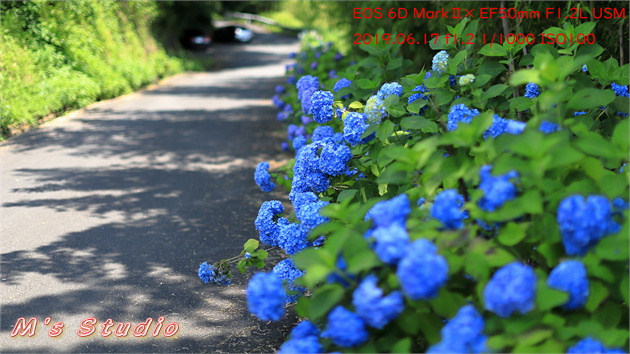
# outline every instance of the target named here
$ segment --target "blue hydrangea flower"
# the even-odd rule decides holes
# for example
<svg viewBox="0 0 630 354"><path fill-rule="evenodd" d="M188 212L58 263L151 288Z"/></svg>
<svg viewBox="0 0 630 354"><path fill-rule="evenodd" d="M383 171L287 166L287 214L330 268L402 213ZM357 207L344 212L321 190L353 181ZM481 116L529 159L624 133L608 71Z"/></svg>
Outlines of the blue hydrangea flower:
<svg viewBox="0 0 630 354"><path fill-rule="evenodd" d="M410 104L419 99L429 100L430 96L427 92L428 92L428 90L425 85L419 85L415 87L414 87L412 91L414 92L418 92L420 93L415 93L411 95L408 99L408 104ZM421 115L425 112L428 107L428 105L424 105L426 106L421 107L418 113L420 115Z"/></svg>
<svg viewBox="0 0 630 354"><path fill-rule="evenodd" d="M337 92L343 88L348 87L352 84L352 81L346 78L340 78L335 84L332 91ZM343 96L342 95L341 99L345 99L349 97L350 95L348 94Z"/></svg>
<svg viewBox="0 0 630 354"><path fill-rule="evenodd" d="M448 278L448 265L444 257L438 254L436 246L426 239L418 239L409 245L406 255L399 261L396 274L399 279L403 292L413 300L426 299L430 299L435 297Z"/></svg>
<svg viewBox="0 0 630 354"><path fill-rule="evenodd" d="M373 275L368 275L359 285L353 293L352 303L357 313L365 322L369 326L376 328L381 329L400 314L404 309L404 301L401 291L394 291L385 297L383 290L378 287L377 282L377 277Z"/></svg>
<svg viewBox="0 0 630 354"><path fill-rule="evenodd" d="M343 55L341 53L337 52L334 57L334 61L335 60L337 61L342 59L343 57Z"/></svg>
<svg viewBox="0 0 630 354"><path fill-rule="evenodd" d="M292 330L290 340L286 342L280 347L279 354L310 353L321 353L324 351L322 346L319 342L319 331L316 326L309 321L302 321Z"/></svg>
<svg viewBox="0 0 630 354"><path fill-rule="evenodd" d="M462 76L461 76L458 81L459 85L461 86L465 86L475 81L475 76L472 74L467 74Z"/></svg>
<svg viewBox="0 0 630 354"><path fill-rule="evenodd" d="M272 97L272 100L275 106L279 109L283 109L285 104L285 103L282 99L278 94L277 94Z"/></svg>
<svg viewBox="0 0 630 354"><path fill-rule="evenodd" d="M455 76L454 75L450 75L449 78L449 84L451 87L456 85L457 83L457 79L462 76L459 75ZM474 74L473 76L473 82L474 80Z"/></svg>
<svg viewBox="0 0 630 354"><path fill-rule="evenodd" d="M319 170L319 161L318 150L321 146L320 142L316 142L302 147L296 154L296 162L294 168L294 177L292 183L291 193L313 192L318 193L325 191L330 186L330 182L326 175Z"/></svg>
<svg viewBox="0 0 630 354"><path fill-rule="evenodd" d="M327 326L325 330L322 334L322 337L331 339L333 343L341 347L355 347L360 345L367 341L369 337L369 334L365 327L365 322L357 315L341 306L336 306L329 314L327 320Z"/></svg>
<svg viewBox="0 0 630 354"><path fill-rule="evenodd" d="M306 135L306 131L304 126L299 126L294 124L290 124L287 128L287 136L289 140L293 140L294 138L298 136L302 136Z"/></svg>
<svg viewBox="0 0 630 354"><path fill-rule="evenodd" d="M313 132L312 137L312 142L314 142L322 140L328 137L332 137L335 133L333 128L329 126L317 126Z"/></svg>
<svg viewBox="0 0 630 354"><path fill-rule="evenodd" d="M295 85L297 82L296 76L294 75L292 75L287 77L287 81L286 82L291 85Z"/></svg>
<svg viewBox="0 0 630 354"><path fill-rule="evenodd" d="M254 180L263 192L271 192L275 188L275 184L271 181L271 177L268 171L270 166L268 162L264 161L258 164L256 168L254 176Z"/></svg>
<svg viewBox="0 0 630 354"><path fill-rule="evenodd" d="M308 336L301 338L292 338L288 341L282 344L278 352L280 354L310 353L320 353L324 352L323 348L317 336Z"/></svg>
<svg viewBox="0 0 630 354"><path fill-rule="evenodd" d="M498 116L499 115L493 115L493 121L490 127L484 132L483 137L485 139L491 138L495 138L504 133L506 130L509 122L505 119Z"/></svg>
<svg viewBox="0 0 630 354"><path fill-rule="evenodd" d="M588 72L588 68L586 64L584 64L581 70L583 71L581 72Z"/></svg>
<svg viewBox="0 0 630 354"><path fill-rule="evenodd" d="M277 246L284 250L287 254L292 255L297 253L308 246L308 233L299 225L295 223L291 223L285 218L278 219L279 231L277 239Z"/></svg>
<svg viewBox="0 0 630 354"><path fill-rule="evenodd" d="M298 151L299 150L306 145L307 141L305 136L296 136L292 141L292 145L294 149L294 150Z"/></svg>
<svg viewBox="0 0 630 354"><path fill-rule="evenodd" d="M322 53L323 52L318 51L316 52L315 52L314 56L317 60L318 59L321 57Z"/></svg>
<svg viewBox="0 0 630 354"><path fill-rule="evenodd" d="M537 84L533 83L529 83L526 85L524 97L526 97L532 99L539 96L540 94L540 88Z"/></svg>
<svg viewBox="0 0 630 354"><path fill-rule="evenodd" d="M578 112L574 112L574 116L586 115L588 113L584 111L576 111Z"/></svg>
<svg viewBox="0 0 630 354"><path fill-rule="evenodd" d="M616 84L617 83L612 83L611 86L612 90L615 92L616 96L626 97L630 97L628 86L624 86Z"/></svg>
<svg viewBox="0 0 630 354"><path fill-rule="evenodd" d="M377 94L377 97L383 100L385 100L388 96L392 95L401 96L403 92L403 89L401 85L395 82L391 82L393 83L386 83L382 85Z"/></svg>
<svg viewBox="0 0 630 354"><path fill-rule="evenodd" d="M439 74L443 73L446 69L448 64L449 54L444 50L442 50L435 55L432 60L432 70L433 70Z"/></svg>
<svg viewBox="0 0 630 354"><path fill-rule="evenodd" d="M382 227L377 227L370 235L376 239L374 250L378 257L384 262L390 265L396 265L398 262L405 254L409 244L409 237L403 223L395 223Z"/></svg>
<svg viewBox="0 0 630 354"><path fill-rule="evenodd" d="M328 91L315 91L311 97L311 104L309 113L313 115L314 119L317 123L323 124L328 122L332 119L333 115L333 111L332 104L333 106L334 97L332 93Z"/></svg>
<svg viewBox="0 0 630 354"><path fill-rule="evenodd" d="M517 135L522 133L526 127L526 123L514 120L507 120L507 124L505 127L505 132L511 134Z"/></svg>
<svg viewBox="0 0 630 354"><path fill-rule="evenodd" d="M347 145L327 144L322 147L319 163L319 168L321 172L331 176L338 176L346 173L348 169L347 164L352 158L352 153L350 149Z"/></svg>
<svg viewBox="0 0 630 354"><path fill-rule="evenodd" d="M600 239L607 235L619 232L621 227L614 220L610 201L605 196L589 196L586 200L583 196L573 195L562 200L558 207L557 214L557 219L561 232L566 254L581 256L585 255L591 247L598 243Z"/></svg>
<svg viewBox="0 0 630 354"><path fill-rule="evenodd" d="M297 82L296 85L298 92L298 98L301 102L303 112L310 112L311 102L311 98L314 93L319 90L320 86L319 78L309 75L301 77Z"/></svg>
<svg viewBox="0 0 630 354"><path fill-rule="evenodd" d="M454 230L463 228L464 224L463 220L467 217L467 212L460 210L464 203L464 198L453 189L449 189L441 192L437 195L430 209L431 216L441 221L446 229Z"/></svg>
<svg viewBox="0 0 630 354"><path fill-rule="evenodd" d="M405 193L388 200L379 202L373 205L366 215L365 220L373 219L375 227L387 227L394 224L400 225L404 227L407 217L411 211L409 199Z"/></svg>
<svg viewBox="0 0 630 354"><path fill-rule="evenodd" d="M534 271L529 267L517 262L513 262L499 269L492 277L484 289L485 308L501 317L509 317L512 313L517 312L524 314L533 309L536 292L536 284L537 280Z"/></svg>
<svg viewBox="0 0 630 354"><path fill-rule="evenodd" d="M276 85L275 90L276 93L281 94L285 93L286 92L286 88L282 85Z"/></svg>
<svg viewBox="0 0 630 354"><path fill-rule="evenodd" d="M310 67L312 70L316 70L318 66L318 62L311 62Z"/></svg>
<svg viewBox="0 0 630 354"><path fill-rule="evenodd" d="M288 58L292 59L296 57L297 55L298 54L294 52L290 52L292 53L289 53Z"/></svg>
<svg viewBox="0 0 630 354"><path fill-rule="evenodd" d="M541 125L540 125L538 130L546 134L549 134L560 130L560 128L558 124L547 121L542 121Z"/></svg>
<svg viewBox="0 0 630 354"><path fill-rule="evenodd" d="M324 217L320 215L320 210L330 203L326 201L315 201L317 202L305 203L296 211L296 216L301 223L302 228L306 230L307 232L313 229L317 226L323 223L328 221L328 218Z"/></svg>
<svg viewBox="0 0 630 354"><path fill-rule="evenodd" d="M442 338L441 342L428 349L427 353L438 353L453 352L449 349L459 349L455 352L464 353L484 353L488 351L485 345L487 338L483 333L484 327L484 322L483 318L472 305L466 305L459 309L457 314L450 320L446 324L441 330Z"/></svg>
<svg viewBox="0 0 630 354"><path fill-rule="evenodd" d="M589 283L585 267L580 261L570 260L561 263L553 269L548 278L547 283L550 287L567 292L568 292L570 296L568 302L563 306L568 309L574 309L582 307L587 301L589 294Z"/></svg>
<svg viewBox="0 0 630 354"><path fill-rule="evenodd" d="M366 121L367 119L365 115L361 113L355 112L349 112L344 121L343 135L345 140L353 146L365 143L372 139L368 137L363 140L362 136L370 125Z"/></svg>
<svg viewBox="0 0 630 354"><path fill-rule="evenodd" d="M205 262L200 265L198 271L198 275L200 279L204 281L204 283L211 283L215 284L228 285L231 283L231 279L227 275L222 273L218 271L217 267L215 265L211 265Z"/></svg>
<svg viewBox="0 0 630 354"><path fill-rule="evenodd" d="M313 203L318 201L318 196L311 192L303 192L301 193L291 193L289 197L296 212L296 213L300 213L302 207L307 204Z"/></svg>
<svg viewBox="0 0 630 354"><path fill-rule="evenodd" d="M422 197L420 198L419 198L416 204L419 208L420 207L425 204L426 200L426 198Z"/></svg>
<svg viewBox="0 0 630 354"><path fill-rule="evenodd" d="M602 353L606 354L611 353L625 353L627 352L620 349L609 349L603 346L603 344L598 341L589 337L584 339L577 343L572 347L568 349L567 353L572 354L585 354Z"/></svg>
<svg viewBox="0 0 630 354"><path fill-rule="evenodd" d="M369 123L376 124L380 124L383 118L387 117L387 113L385 109L383 100L376 95L373 95L368 99L364 108L364 113L366 116Z"/></svg>
<svg viewBox="0 0 630 354"><path fill-rule="evenodd" d="M479 207L483 210L489 212L493 212L505 204L504 203L513 199L516 197L517 191L516 187L509 180L518 178L518 174L517 171L513 170L501 176L495 177L491 175L492 166L486 165L481 167L480 174L481 182L479 188L484 192L484 196L478 202Z"/></svg>
<svg viewBox="0 0 630 354"><path fill-rule="evenodd" d="M469 109L465 104L459 104L452 107L451 108L448 115L448 119L447 130L451 131L455 130L460 122L468 124L472 121L472 118L478 115L479 111L476 109Z"/></svg>
<svg viewBox="0 0 630 354"><path fill-rule="evenodd" d="M328 78L331 79L338 78L338 76L336 70L330 70L328 74Z"/></svg>
<svg viewBox="0 0 630 354"><path fill-rule="evenodd" d="M274 219L277 215L283 212L284 208L279 200L265 201L262 204L255 222L256 228L259 232L260 241L265 244L271 246L277 246L277 239L280 231L278 226Z"/></svg>
<svg viewBox="0 0 630 354"><path fill-rule="evenodd" d="M272 271L279 279L287 281L287 285L289 290L295 292L294 294L287 294L286 302L291 303L296 302L299 297L306 291L306 288L299 286L294 284L294 280L304 275L304 271L297 268L294 263L291 259L285 259L277 264Z"/></svg>
<svg viewBox="0 0 630 354"><path fill-rule="evenodd" d="M259 318L264 321L276 321L281 319L284 313L284 309L286 293L282 285L282 281L272 273L261 272L256 274L250 279L246 291L248 306L248 310Z"/></svg>

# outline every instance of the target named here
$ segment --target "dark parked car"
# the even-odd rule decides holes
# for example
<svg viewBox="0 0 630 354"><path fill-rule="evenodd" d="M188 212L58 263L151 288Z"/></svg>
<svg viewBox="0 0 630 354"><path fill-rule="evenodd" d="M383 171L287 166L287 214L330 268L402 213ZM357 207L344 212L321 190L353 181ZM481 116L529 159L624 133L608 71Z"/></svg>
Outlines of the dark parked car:
<svg viewBox="0 0 630 354"><path fill-rule="evenodd" d="M227 26L216 29L213 35L214 40L218 42L233 42L248 43L253 39L254 35L253 31L250 30L245 27L241 26L231 25L232 26Z"/></svg>
<svg viewBox="0 0 630 354"><path fill-rule="evenodd" d="M181 36L180 41L182 45L185 49L196 51L205 51L211 45L212 41L211 37L206 33L200 30L193 29L189 29L184 31L183 35Z"/></svg>

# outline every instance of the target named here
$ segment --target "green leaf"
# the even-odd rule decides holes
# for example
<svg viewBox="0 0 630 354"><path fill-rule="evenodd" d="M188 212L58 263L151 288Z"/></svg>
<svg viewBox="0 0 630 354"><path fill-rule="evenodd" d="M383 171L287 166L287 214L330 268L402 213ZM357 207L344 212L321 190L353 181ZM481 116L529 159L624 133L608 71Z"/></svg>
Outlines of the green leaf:
<svg viewBox="0 0 630 354"><path fill-rule="evenodd" d="M549 329L539 329L533 330L519 335L518 340L519 345L524 346L532 346L537 344L549 338L553 335L553 330ZM515 352L523 352L515 350Z"/></svg>
<svg viewBox="0 0 630 354"><path fill-rule="evenodd" d="M595 88L584 88L574 93L572 97L567 104L568 108L576 110L586 110L597 107L607 105L612 102L615 98L615 93L611 90L603 90Z"/></svg>
<svg viewBox="0 0 630 354"><path fill-rule="evenodd" d="M596 310L605 298L607 298L609 294L608 288L598 281L594 280L590 282L590 292L589 297L586 304L585 303L585 307L590 313Z"/></svg>
<svg viewBox="0 0 630 354"><path fill-rule="evenodd" d="M498 84L492 86L485 91L482 95L482 99L487 99L495 97L500 95L510 86L503 84Z"/></svg>
<svg viewBox="0 0 630 354"><path fill-rule="evenodd" d="M537 285L536 302L538 309L542 311L546 311L558 306L565 304L569 298L569 293L555 289L549 287L545 281L539 280Z"/></svg>
<svg viewBox="0 0 630 354"><path fill-rule="evenodd" d="M528 109L533 105L534 101L526 97L518 97L510 100L510 110L523 111Z"/></svg>
<svg viewBox="0 0 630 354"><path fill-rule="evenodd" d="M629 133L630 129L629 124L629 119L625 119L618 123L614 130L612 137L612 141L622 152L627 152L629 148Z"/></svg>
<svg viewBox="0 0 630 354"><path fill-rule="evenodd" d="M384 120L381 124L377 130L376 135L376 137L381 141L386 141L393 132L394 130L394 126L392 122L388 120Z"/></svg>
<svg viewBox="0 0 630 354"><path fill-rule="evenodd" d="M520 70L516 72L511 75L509 81L510 85L514 86L525 85L523 84L533 83L540 84L542 81L541 77L541 73L539 70L531 69L524 70Z"/></svg>
<svg viewBox="0 0 630 354"><path fill-rule="evenodd" d="M364 108L364 106L361 102L357 101L353 101L349 106L349 108L355 110L359 110Z"/></svg>
<svg viewBox="0 0 630 354"><path fill-rule="evenodd" d="M343 298L344 292L343 287L339 284L326 284L314 291L311 297L312 301L309 307L310 320L316 321L323 317L327 313Z"/></svg>
<svg viewBox="0 0 630 354"><path fill-rule="evenodd" d="M503 64L495 61L488 61L481 65L477 71L477 75L480 76L486 74L492 76L490 77L494 77L500 74L507 69L506 68Z"/></svg>
<svg viewBox="0 0 630 354"><path fill-rule="evenodd" d="M411 347L412 341L411 343L411 339L412 338L406 337L397 342L391 349L390 353L408 353L411 351Z"/></svg>
<svg viewBox="0 0 630 354"><path fill-rule="evenodd" d="M342 202L348 199L350 199L354 198L354 197L358 191L359 190L353 189L348 189L339 193L338 197L337 198L337 202L341 203Z"/></svg>
<svg viewBox="0 0 630 354"><path fill-rule="evenodd" d="M628 229L626 226L622 231L616 234L605 237L595 246L595 253L603 259L614 261L619 261L628 260L630 256L629 252L630 246L628 235Z"/></svg>
<svg viewBox="0 0 630 354"><path fill-rule="evenodd" d="M431 343L437 343L440 339L440 330L443 326L442 321L436 316L432 314L420 314L414 319L418 324L423 333L427 340Z"/></svg>
<svg viewBox="0 0 630 354"><path fill-rule="evenodd" d="M526 237L526 231L530 224L526 223L518 224L514 222L509 222L505 228L501 230L501 232L498 237L498 241L503 244L507 246L513 246L517 244Z"/></svg>
<svg viewBox="0 0 630 354"><path fill-rule="evenodd" d="M357 85L362 89L372 89L376 88L377 84L374 82L370 80L365 78L360 78L362 79L357 80Z"/></svg>
<svg viewBox="0 0 630 354"><path fill-rule="evenodd" d="M237 267L239 271L241 274L245 274L246 272L245 261L247 260L239 260L241 261L237 262Z"/></svg>
<svg viewBox="0 0 630 354"><path fill-rule="evenodd" d="M375 46L363 44L360 44L359 47L360 49L365 51L371 55L376 56L378 56L382 54L382 50L379 48L378 48Z"/></svg>
<svg viewBox="0 0 630 354"><path fill-rule="evenodd" d="M437 124L435 122L420 116L410 116L402 119L400 124L402 129L408 130L419 129L433 128L433 127L437 128Z"/></svg>
<svg viewBox="0 0 630 354"><path fill-rule="evenodd" d="M478 53L482 55L489 56L503 56L507 55L507 51L506 50L501 44L495 43L489 43L484 46L480 49Z"/></svg>
<svg viewBox="0 0 630 354"><path fill-rule="evenodd" d="M251 253L259 247L259 241L255 239L249 239L245 242L244 247L245 252L247 252Z"/></svg>
<svg viewBox="0 0 630 354"><path fill-rule="evenodd" d="M418 99L413 102L407 106L407 110L411 113L418 114L421 108L429 104L429 101L422 99Z"/></svg>
<svg viewBox="0 0 630 354"><path fill-rule="evenodd" d="M578 138L575 142L575 146L577 147L585 153L592 156L607 158L613 159L623 157L624 153L614 146L611 142L595 132L588 132Z"/></svg>

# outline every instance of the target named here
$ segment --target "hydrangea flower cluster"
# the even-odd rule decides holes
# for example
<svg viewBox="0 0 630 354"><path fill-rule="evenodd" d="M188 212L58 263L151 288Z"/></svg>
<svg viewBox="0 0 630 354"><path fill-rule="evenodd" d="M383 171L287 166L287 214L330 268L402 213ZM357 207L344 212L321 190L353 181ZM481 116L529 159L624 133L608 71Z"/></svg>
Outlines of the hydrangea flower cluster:
<svg viewBox="0 0 630 354"><path fill-rule="evenodd" d="M294 263L292 259L285 259L277 264L272 271L279 279L287 281L287 286L290 291L295 293L287 294L286 301L288 303L294 303L306 290L305 288L294 284L294 280L304 275L304 271L297 268Z"/></svg>
<svg viewBox="0 0 630 354"><path fill-rule="evenodd" d="M601 353L605 354L620 353L626 353L626 351L619 349L609 349L603 346L603 344L598 341L589 337L584 339L577 343L573 346L568 349L567 354L586 354Z"/></svg>
<svg viewBox="0 0 630 354"><path fill-rule="evenodd" d="M405 255L398 264L396 274L401 284L403 292L412 300L427 299L433 298L437 295L439 290L445 283L448 278L448 265L444 257L437 253L437 247L432 243L425 239L418 239L409 245Z"/></svg>
<svg viewBox="0 0 630 354"><path fill-rule="evenodd" d="M256 228L259 232L259 237L261 242L270 246L278 246L277 241L280 230L278 224L274 220L276 216L285 210L280 201L273 200L271 201L265 201L261 206L257 217L255 223Z"/></svg>
<svg viewBox="0 0 630 354"><path fill-rule="evenodd" d="M525 92L524 97L526 97L532 99L538 97L540 94L540 88L537 84L533 83L528 83L525 88Z"/></svg>
<svg viewBox="0 0 630 354"><path fill-rule="evenodd" d="M367 118L364 113L353 112L349 112L346 117L344 121L343 135L345 140L350 144L354 146L365 143L373 138L372 134L370 137L362 138L362 136L370 125L367 122Z"/></svg>
<svg viewBox="0 0 630 354"><path fill-rule="evenodd" d="M314 119L317 123L323 124L328 122L332 119L333 115L333 111L332 104L333 106L334 97L332 93L328 91L317 91L312 94L311 100L311 104L309 113L313 115Z"/></svg>
<svg viewBox="0 0 630 354"><path fill-rule="evenodd" d="M312 134L312 141L315 142L323 140L327 138L333 137L335 133L333 128L329 126L319 126L314 129L314 130Z"/></svg>
<svg viewBox="0 0 630 354"><path fill-rule="evenodd" d="M264 161L258 164L255 171L254 179L257 184L263 192L271 192L275 188L275 184L270 181L271 177L268 171L270 166L268 162Z"/></svg>
<svg viewBox="0 0 630 354"><path fill-rule="evenodd" d="M542 121L541 125L539 127L539 131L540 131L546 134L549 134L560 130L560 128L558 124L547 121Z"/></svg>
<svg viewBox="0 0 630 354"><path fill-rule="evenodd" d="M383 100L384 100L391 95L401 96L403 92L403 89L401 85L395 82L391 82L393 83L386 83L382 85L377 94L377 97Z"/></svg>
<svg viewBox="0 0 630 354"><path fill-rule="evenodd" d="M428 349L427 353L486 353L488 350L486 346L487 336L483 335L484 326L484 322L483 318L472 305L466 305L459 309L457 313L441 330L442 340Z"/></svg>
<svg viewBox="0 0 630 354"><path fill-rule="evenodd" d="M260 272L256 274L250 279L246 291L248 306L248 310L262 320L267 321L277 321L283 316L286 297L286 293L282 285L282 281L273 273Z"/></svg>
<svg viewBox="0 0 630 354"><path fill-rule="evenodd" d="M331 339L334 344L343 347L355 347L360 345L367 341L369 337L369 334L366 328L366 323L357 315L341 306L337 306L328 314L327 321L327 326L325 330L321 335L322 337Z"/></svg>
<svg viewBox="0 0 630 354"><path fill-rule="evenodd" d="M314 93L320 89L320 83L318 78L310 75L306 75L301 77L297 82L296 85L298 93L298 98L301 102L303 112L310 112L311 102L311 98Z"/></svg>
<svg viewBox="0 0 630 354"><path fill-rule="evenodd" d="M491 175L492 166L486 165L481 167L480 172L481 182L479 188L484 192L484 196L478 202L479 207L486 212L493 212L505 204L504 203L513 199L516 197L517 191L516 187L510 181L510 179L517 179L518 175L517 171L513 170L501 176L495 177Z"/></svg>
<svg viewBox="0 0 630 354"><path fill-rule="evenodd" d="M441 221L446 229L454 230L463 228L464 224L463 220L467 218L468 216L466 211L461 210L461 208L465 202L463 196L459 195L454 189L449 189L441 192L437 195L430 209L431 216Z"/></svg>
<svg viewBox="0 0 630 354"><path fill-rule="evenodd" d="M449 54L444 50L443 50L439 52L433 57L432 64L432 70L438 73L438 74L442 74L446 69L448 64Z"/></svg>
<svg viewBox="0 0 630 354"><path fill-rule="evenodd" d="M570 297L567 303L562 306L568 309L576 309L584 306L588 299L589 293L589 283L585 267L580 261L570 260L561 263L553 269L548 278L547 283L550 287L558 289L569 293Z"/></svg>
<svg viewBox="0 0 630 354"><path fill-rule="evenodd" d="M200 279L204 281L204 283L208 283L224 285L228 285L231 283L231 279L227 275L219 271L215 265L211 265L205 262L200 265L198 272L198 275Z"/></svg>
<svg viewBox="0 0 630 354"><path fill-rule="evenodd" d="M616 84L617 83L612 83L611 86L612 90L615 92L616 96L625 97L630 97L628 86L624 86ZM617 116L618 115L622 117L627 117L629 113L617 112Z"/></svg>
<svg viewBox="0 0 630 354"><path fill-rule="evenodd" d="M562 236L562 240L567 254L581 256L585 255L591 247L598 243L600 239L607 235L619 232L621 227L613 218L613 212L610 201L606 197L594 195L587 198L579 195L573 195L562 200L558 207L557 214L557 221L560 226Z"/></svg>
<svg viewBox="0 0 630 354"><path fill-rule="evenodd" d="M509 317L512 313L517 312L524 314L533 309L535 300L537 279L533 270L527 266L517 262L513 262L500 268L492 277L484 289L485 308L501 317Z"/></svg>
<svg viewBox="0 0 630 354"><path fill-rule="evenodd" d="M386 108L385 110L383 99L375 95L369 98L366 103L364 108L364 112L366 116L368 121L372 124L380 124L383 118L387 116Z"/></svg>
<svg viewBox="0 0 630 354"><path fill-rule="evenodd" d="M428 90L425 85L419 85L415 87L414 87L412 91L414 92L418 92L420 93L415 93L411 95L408 99L408 104L410 104L419 99L429 100L430 96L427 92L428 92ZM423 115L426 110L428 107L428 105L424 105L426 106L421 107L418 113L419 115Z"/></svg>
<svg viewBox="0 0 630 354"><path fill-rule="evenodd" d="M343 88L348 87L352 84L352 81L346 78L340 78L335 84L332 91L337 92ZM346 95L340 97L342 100L350 97L350 94L346 94Z"/></svg>
<svg viewBox="0 0 630 354"><path fill-rule="evenodd" d="M474 82L475 78L476 77L472 74L467 74L460 77L459 78L458 82L460 86L465 86L469 84Z"/></svg>
<svg viewBox="0 0 630 354"><path fill-rule="evenodd" d="M408 198L406 194L401 194L395 198L377 203L370 209L366 215L366 220L372 219L375 227L368 231L368 236L375 239L374 249L378 257L384 262L391 265L396 265L405 254L409 243L409 238L405 226L406 218L411 211Z"/></svg>
<svg viewBox="0 0 630 354"><path fill-rule="evenodd" d="M472 118L478 115L479 111L476 109L470 109L464 104L453 105L450 110L448 115L448 119L447 130L452 131L457 129L459 123L471 124Z"/></svg>
<svg viewBox="0 0 630 354"><path fill-rule="evenodd" d="M278 353L281 354L308 353L320 353L324 351L319 339L319 331L313 323L309 321L301 321L291 332L290 340L284 343L280 348Z"/></svg>
<svg viewBox="0 0 630 354"><path fill-rule="evenodd" d="M516 123L521 123L521 122L507 120L497 115L493 115L493 121L490 127L484 132L483 137L485 139L491 138L495 138L507 131L509 123L513 122ZM515 130L519 128L514 129L513 126L510 128ZM522 123L524 127L525 123Z"/></svg>
<svg viewBox="0 0 630 354"><path fill-rule="evenodd" d="M377 286L377 277L373 275L368 275L355 290L353 294L352 302L359 317L363 319L367 325L376 328L381 329L400 314L404 308L403 294L399 291L394 291L385 296L382 289Z"/></svg>

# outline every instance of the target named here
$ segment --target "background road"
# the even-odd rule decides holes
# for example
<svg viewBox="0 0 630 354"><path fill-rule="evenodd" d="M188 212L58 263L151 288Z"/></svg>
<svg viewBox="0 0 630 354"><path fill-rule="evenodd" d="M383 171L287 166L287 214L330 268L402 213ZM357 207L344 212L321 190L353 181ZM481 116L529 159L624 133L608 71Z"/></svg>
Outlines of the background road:
<svg viewBox="0 0 630 354"><path fill-rule="evenodd" d="M215 45L206 54L223 60L223 68L217 72L181 74L150 90L99 103L9 140L0 146L1 174L0 343L1 351L142 352L273 352L290 329L291 317L279 323L263 323L247 313L244 291L248 280L235 270L236 278L232 286L224 287L203 284L196 273L200 263L238 255L247 238L258 238L253 223L261 202L282 196L262 193L252 180L256 163L282 156L279 146L282 136L271 101L275 85L281 83L288 53L299 50L297 40L268 34L258 34L253 43L244 45ZM179 333L169 338L102 337L98 333L84 339L76 334L82 320L94 316L100 324L110 317L114 322L132 322L132 327L150 317L155 321L160 315L180 325ZM19 317L40 319L34 337L12 338L9 334ZM54 339L47 335L54 322L64 322L64 334ZM53 321L48 326L42 323L47 316Z"/></svg>

